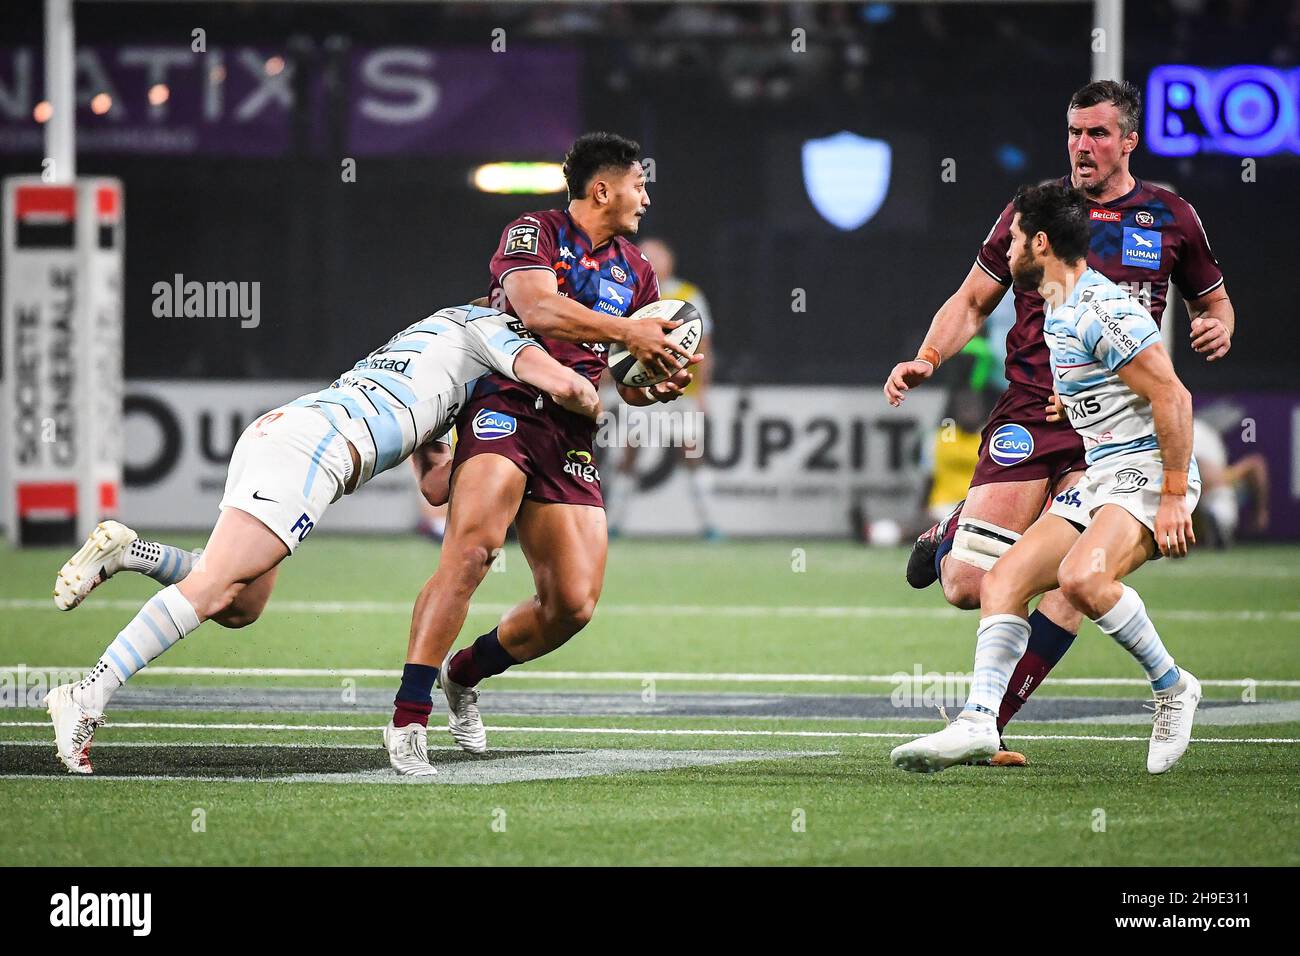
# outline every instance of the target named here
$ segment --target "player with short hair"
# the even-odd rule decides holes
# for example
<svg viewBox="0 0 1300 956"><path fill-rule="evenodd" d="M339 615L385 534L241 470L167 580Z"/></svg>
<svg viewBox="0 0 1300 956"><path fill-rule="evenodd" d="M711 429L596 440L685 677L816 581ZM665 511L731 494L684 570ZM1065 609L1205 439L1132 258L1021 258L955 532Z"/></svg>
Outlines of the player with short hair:
<svg viewBox="0 0 1300 956"><path fill-rule="evenodd" d="M1087 84L1072 95L1066 117L1071 174L1059 181L1079 188L1089 201L1089 267L1128 290L1160 322L1171 280L1184 295L1191 317L1191 345L1213 362L1229 351L1235 320L1222 275L1194 208L1174 193L1133 177L1129 169L1141 116L1140 92L1129 82L1101 81ZM1076 482L1085 466L1082 443L1066 423L1045 421L1042 411L1052 392L1051 372L1042 334L1044 300L1035 289L1015 289L1016 321L1007 338L1007 389L992 412L984 430L979 461L965 503L918 538L907 567L907 582L920 589L940 580L947 601L963 610L978 607L982 578L1040 514L1046 503ZM1009 204L994 224L961 288L938 310L916 358L894 367L883 391L894 406L974 337L1012 282L1007 263L1013 207ZM1031 637L1000 709L997 727L1004 728L1072 644L1082 618L1058 590L1046 594L1030 617ZM1002 751L991 762L1019 766L1025 757Z"/></svg>
<svg viewBox="0 0 1300 956"><path fill-rule="evenodd" d="M449 733L464 750L482 753L487 745L475 689L481 680L555 650L588 624L602 589L608 541L599 470L594 454L595 423L555 405L543 391L499 376L486 376L459 414L447 528L439 565L417 602L403 677L394 704L394 726L427 725L436 680L447 700ZM525 213L506 226L490 265L490 302L517 319L516 329L537 339L549 353L596 385L607 363L607 342L622 341L637 358L664 372L677 370L670 380L649 388L617 387L621 398L634 406L674 400L691 378L682 365L699 360L666 338L675 320L630 320L635 311L660 298L653 266L630 241L650 203L638 143L611 133L587 133L577 139L563 161L569 197L568 208ZM512 519L537 592L504 614L497 625L450 658L446 657L467 617L470 598L495 560Z"/></svg>
<svg viewBox="0 0 1300 956"><path fill-rule="evenodd" d="M433 503L446 499L451 457L442 439L476 380L489 373L537 387L576 416L595 418L600 406L592 383L555 361L533 340L516 334L508 317L492 309L462 306L441 310L399 332L330 385L262 415L243 432L232 454L219 518L201 555L138 540L134 531L117 522L103 522L60 571L55 588L56 605L66 610L76 607L97 587L119 570L142 570L166 586L122 629L84 680L54 688L44 699L55 727L57 754L71 773L91 774L89 748L111 695L128 679L210 618L225 627L243 627L257 620L271 595L280 562L295 551L333 503L414 454L425 464L420 488ZM388 726L384 735L393 767L404 773L430 775L424 728Z"/></svg>
<svg viewBox="0 0 1300 956"><path fill-rule="evenodd" d="M1191 515L1200 495L1200 479L1192 452L1192 398L1176 376L1153 317L1124 290L1088 266L1090 204L1078 190L1054 183L1022 188L1014 200L1008 264L1017 288L1038 290L1046 305L1044 332L1056 386L1050 414L1074 426L1087 450L1083 480L1056 495L1049 509L1003 554L982 580L973 684L961 715L941 731L897 747L890 758L901 769L931 773L962 762L991 758L999 749L998 713L1013 670L1030 641L1029 600L1053 588L1134 656L1151 682L1155 715L1146 766L1152 775L1168 771L1186 751L1201 690L1197 677L1174 664L1137 593L1120 581L1154 556L1184 557L1194 540Z"/></svg>

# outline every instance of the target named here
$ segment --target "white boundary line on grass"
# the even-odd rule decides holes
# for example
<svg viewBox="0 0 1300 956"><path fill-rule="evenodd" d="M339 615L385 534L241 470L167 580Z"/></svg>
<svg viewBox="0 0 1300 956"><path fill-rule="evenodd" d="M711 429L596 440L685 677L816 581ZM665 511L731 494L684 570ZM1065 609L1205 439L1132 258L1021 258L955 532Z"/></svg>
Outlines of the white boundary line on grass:
<svg viewBox="0 0 1300 956"><path fill-rule="evenodd" d="M597 614L643 618L718 616L737 618L764 618L769 617L831 619L918 618L955 619L968 615L952 607L749 605L682 605L604 604L598 607ZM284 600L270 603L271 613L305 614L382 613L411 615L411 602L373 601L318 601ZM1300 622L1300 610L1224 610L1220 609L1156 608L1153 613L1156 619L1187 621L1241 622L1262 621ZM56 610L51 599L0 598L0 610ZM90 601L81 608L137 611L142 601L101 597ZM503 614L515 605L502 603L481 602L470 605L470 613Z"/></svg>
<svg viewBox="0 0 1300 956"><path fill-rule="evenodd" d="M494 726L484 728L490 731L504 733L544 733L592 735L760 737L820 738L912 738L918 735L914 732L788 731L724 729L668 729L585 727ZM379 726L237 723L125 722L114 722L110 726L117 729L237 730L339 732L380 733L383 728ZM1146 736L1074 735L1005 735L1006 740L1091 741L1130 742L1148 741ZM1194 738L1193 742L1211 744L1300 744L1300 738ZM0 728L48 728L48 722L15 722L0 722ZM0 745L11 742L0 740Z"/></svg>
<svg viewBox="0 0 1300 956"><path fill-rule="evenodd" d="M925 683L945 679L972 679L969 673L948 674L939 672L853 675L849 674L785 674L763 673L509 670L496 677L510 679L572 681L673 681L711 683L829 683L876 684ZM403 671L392 669L349 668L236 667L169 666L149 666L138 672L134 678L155 676L308 677L400 678ZM1300 680L1238 678L1234 679L1200 678L1201 685L1215 687L1300 688ZM1138 678L1047 678L1043 685L1087 687L1114 686L1149 686L1149 681ZM0 674L24 669L28 673L84 673L87 668L66 666L0 665Z"/></svg>

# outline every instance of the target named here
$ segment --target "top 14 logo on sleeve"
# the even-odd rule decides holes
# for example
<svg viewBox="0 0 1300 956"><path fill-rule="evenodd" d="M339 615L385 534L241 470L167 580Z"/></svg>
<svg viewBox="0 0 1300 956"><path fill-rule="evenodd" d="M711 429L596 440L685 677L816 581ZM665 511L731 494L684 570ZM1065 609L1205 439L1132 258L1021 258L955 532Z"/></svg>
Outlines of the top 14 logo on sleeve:
<svg viewBox="0 0 1300 956"><path fill-rule="evenodd" d="M1136 266L1154 270L1160 268L1162 247L1162 235L1161 231L1131 227L1123 227L1122 260L1123 265Z"/></svg>

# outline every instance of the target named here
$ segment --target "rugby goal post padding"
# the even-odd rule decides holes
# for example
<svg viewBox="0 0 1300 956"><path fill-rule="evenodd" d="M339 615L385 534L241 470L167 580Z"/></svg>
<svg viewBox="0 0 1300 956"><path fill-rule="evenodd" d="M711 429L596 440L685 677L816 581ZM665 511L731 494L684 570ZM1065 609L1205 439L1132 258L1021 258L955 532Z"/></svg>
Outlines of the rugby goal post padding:
<svg viewBox="0 0 1300 956"><path fill-rule="evenodd" d="M3 181L3 267L0 273L0 322L3 326L3 393L0 409L3 502L0 511L10 541L17 546L74 543L87 536L99 521L118 512L122 480L123 310L124 196L120 180L102 177L81 177L73 184L49 183L36 176L17 176Z"/></svg>

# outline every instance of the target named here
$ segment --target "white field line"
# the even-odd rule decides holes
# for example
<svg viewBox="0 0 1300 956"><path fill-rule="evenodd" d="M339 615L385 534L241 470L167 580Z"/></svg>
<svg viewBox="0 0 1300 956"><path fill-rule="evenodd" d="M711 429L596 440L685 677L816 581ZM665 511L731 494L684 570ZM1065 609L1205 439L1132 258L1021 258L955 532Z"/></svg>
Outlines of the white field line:
<svg viewBox="0 0 1300 956"><path fill-rule="evenodd" d="M786 731L723 729L647 729L643 728L502 726L491 725L484 729L504 733L547 733L584 735L753 737L790 738L912 738L918 735L914 732ZM110 725L116 729L232 730L342 732L381 733L381 726L241 723L121 722L114 722ZM1149 741L1148 736L1070 735L1005 735L1004 740L1091 741L1130 742ZM1193 742L1213 744L1298 744L1300 738L1194 738ZM48 722L0 722L0 728L48 728Z"/></svg>
<svg viewBox="0 0 1300 956"><path fill-rule="evenodd" d="M843 674L801 674L704 672L508 670L495 679L575 681L646 681L720 683L827 683L900 685L944 681L971 681L973 675L966 673L947 673ZM133 679L152 676L291 677L379 678L400 679L402 671L397 669L161 666L148 666L136 674ZM1299 688L1300 680L1246 678L1227 679L1200 678L1201 685L1214 687ZM1149 686L1149 681L1139 678L1047 678L1043 684L1082 687L1123 686ZM18 665L0 665L0 679L7 674L31 674L56 672L60 674L85 673L84 667Z"/></svg>
<svg viewBox="0 0 1300 956"><path fill-rule="evenodd" d="M955 619L969 617L968 613L949 607L754 605L675 605L608 604L597 607L600 615L646 618L715 616L733 618L854 619L899 618ZM363 601L316 601L272 600L270 613L325 615L350 613L411 615L411 602ZM1153 611L1154 618L1166 620L1232 622L1273 621L1300 622L1300 610L1157 609ZM0 610L56 610L51 599L2 598ZM81 608L118 611L139 609L142 601L110 598L93 599ZM504 614L513 604L484 602L471 605L470 613Z"/></svg>

